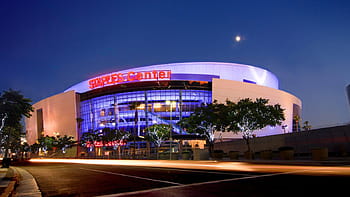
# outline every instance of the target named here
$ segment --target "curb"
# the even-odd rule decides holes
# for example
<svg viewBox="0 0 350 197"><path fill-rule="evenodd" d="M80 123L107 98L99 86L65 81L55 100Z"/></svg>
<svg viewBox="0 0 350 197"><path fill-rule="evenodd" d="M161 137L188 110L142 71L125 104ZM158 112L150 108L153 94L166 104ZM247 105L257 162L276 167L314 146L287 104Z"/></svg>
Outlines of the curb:
<svg viewBox="0 0 350 197"><path fill-rule="evenodd" d="M18 197L41 197L42 195L40 190L35 179L34 178L30 173L25 170L21 168L15 167L13 167L16 172L20 175L20 178L18 186L15 189L15 196Z"/></svg>
<svg viewBox="0 0 350 197"><path fill-rule="evenodd" d="M20 197L41 197L42 195L37 184L37 183L32 175L24 169L16 167L9 167L6 174L3 180L6 180L3 182L8 182L6 188L1 192L0 197L13 197L11 196Z"/></svg>

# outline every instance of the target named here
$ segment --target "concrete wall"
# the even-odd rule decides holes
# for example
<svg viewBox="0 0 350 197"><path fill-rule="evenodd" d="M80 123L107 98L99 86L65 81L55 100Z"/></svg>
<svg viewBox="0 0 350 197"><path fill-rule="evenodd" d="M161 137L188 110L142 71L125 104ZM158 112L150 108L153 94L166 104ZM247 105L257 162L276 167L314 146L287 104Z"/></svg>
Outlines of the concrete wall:
<svg viewBox="0 0 350 197"><path fill-rule="evenodd" d="M314 148L327 147L329 152L339 153L346 152L350 152L350 125L341 126L328 128L317 129L315 130L294 133L291 135L286 135L285 140L285 145L294 147L296 152L300 153L304 153L309 151Z"/></svg>
<svg viewBox="0 0 350 197"><path fill-rule="evenodd" d="M333 127L329 128L325 128L307 131L277 135L261 137L258 137L251 140L251 146L254 152L259 152L265 150L269 150L278 151L278 148L284 146L289 146L294 147L296 153L311 153L312 148L328 148L328 152L336 154L350 153L350 125L345 125L343 126ZM214 147L218 149L224 150L224 152L235 151L245 152L247 149L245 142L241 138L236 140L216 143Z"/></svg>
<svg viewBox="0 0 350 197"><path fill-rule="evenodd" d="M221 79L213 79L213 100L217 100L218 102L223 103L228 99L234 102L237 102L242 99L246 98L250 98L254 100L257 98L262 98L269 99L269 104L280 104L284 111L285 116L285 120L282 125L286 125L288 126L286 130L287 133L292 132L293 120L293 104L299 105L301 109L302 104L301 100L296 97L295 96L284 91L259 85L241 82ZM267 127L260 131L255 132L257 136L263 136L270 135L283 134L284 130L279 126L274 127ZM233 137L238 138L242 137L239 135L233 135L229 133L222 133L222 138L231 138Z"/></svg>
<svg viewBox="0 0 350 197"><path fill-rule="evenodd" d="M31 117L26 119L27 140L29 144L34 144L38 138L38 133L40 134L40 131L38 132L38 123L37 110L42 109L43 121L43 128L42 135L47 136L45 135L53 136L59 133L59 135L69 135L73 136L76 141L77 139L77 124L76 119L78 111L77 102L77 97L74 91L71 91L59 94L42 100L38 102L33 105L34 111Z"/></svg>

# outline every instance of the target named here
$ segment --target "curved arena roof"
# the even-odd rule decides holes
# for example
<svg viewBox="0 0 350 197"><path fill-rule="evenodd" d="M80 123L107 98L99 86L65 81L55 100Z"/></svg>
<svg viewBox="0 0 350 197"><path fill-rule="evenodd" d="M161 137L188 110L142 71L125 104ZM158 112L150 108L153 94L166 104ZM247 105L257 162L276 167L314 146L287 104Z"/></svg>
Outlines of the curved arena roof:
<svg viewBox="0 0 350 197"><path fill-rule="evenodd" d="M65 92L72 90L74 90L79 93L84 93L96 89L117 84L141 81L174 80L187 80L210 81L214 78L224 79L245 82L252 83L273 88L278 89L278 79L274 74L264 69L257 67L248 65L233 63L209 62L188 62L186 63L175 63L154 65L138 67L124 70L121 70L105 74L83 81L67 89Z"/></svg>

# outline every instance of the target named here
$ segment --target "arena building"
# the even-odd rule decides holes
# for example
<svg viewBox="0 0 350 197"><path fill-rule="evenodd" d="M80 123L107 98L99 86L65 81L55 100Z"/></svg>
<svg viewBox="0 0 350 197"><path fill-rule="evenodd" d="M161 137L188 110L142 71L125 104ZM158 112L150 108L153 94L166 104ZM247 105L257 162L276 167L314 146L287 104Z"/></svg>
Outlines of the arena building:
<svg viewBox="0 0 350 197"><path fill-rule="evenodd" d="M173 132L178 133L184 132L176 124L180 119L190 116L194 109L202 104L211 103L214 99L224 103L227 99L235 102L244 98L268 98L271 104L280 104L285 111L285 120L281 126L268 127L256 132L256 136L265 136L296 131L292 117L301 116L301 101L290 93L280 90L277 77L267 70L253 66L233 63L207 62L190 62L188 63L176 63L145 66L104 74L81 82L69 88L64 92L44 99L34 104L35 110L31 118L26 120L27 140L29 144L33 144L40 136L53 135L71 135L78 139L84 132L106 128L114 128L137 132L136 135L143 136L143 129L153 124L171 124L175 126ZM216 136L222 138L233 138L241 136L224 133ZM135 118L137 122L137 130L135 131Z"/></svg>

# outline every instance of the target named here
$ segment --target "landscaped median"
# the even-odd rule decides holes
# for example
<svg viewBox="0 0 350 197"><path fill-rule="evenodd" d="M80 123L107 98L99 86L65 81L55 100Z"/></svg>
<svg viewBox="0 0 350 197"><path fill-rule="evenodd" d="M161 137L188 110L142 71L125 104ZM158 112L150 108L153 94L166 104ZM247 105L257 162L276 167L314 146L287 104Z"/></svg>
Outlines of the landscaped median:
<svg viewBox="0 0 350 197"><path fill-rule="evenodd" d="M16 186L18 185L19 178L17 173L14 169L10 167L11 168L0 168L0 195L1 195L0 197L5 197L12 196L12 194L14 194Z"/></svg>

